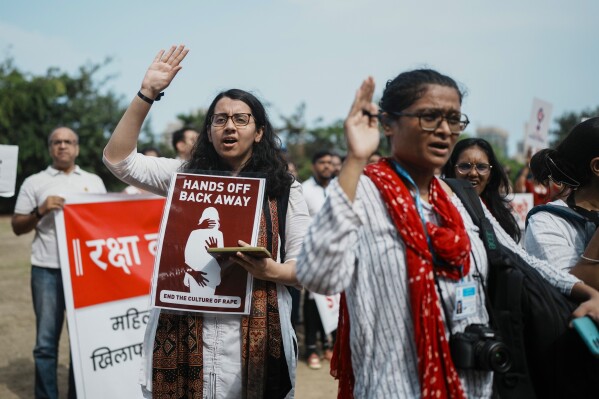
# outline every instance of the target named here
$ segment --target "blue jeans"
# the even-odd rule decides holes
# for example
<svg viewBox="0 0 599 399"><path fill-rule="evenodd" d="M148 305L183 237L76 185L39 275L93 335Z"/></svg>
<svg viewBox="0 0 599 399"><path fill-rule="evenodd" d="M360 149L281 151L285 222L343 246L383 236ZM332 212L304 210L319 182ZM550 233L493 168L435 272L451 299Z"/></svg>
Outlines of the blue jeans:
<svg viewBox="0 0 599 399"><path fill-rule="evenodd" d="M35 398L48 398L53 399L58 398L57 372L59 343L65 312L65 305L63 287L60 269L55 269L33 266L31 273L31 287L34 311L36 318L36 341L33 353L35 364ZM72 370L69 366L69 389L68 398L76 397L75 385Z"/></svg>

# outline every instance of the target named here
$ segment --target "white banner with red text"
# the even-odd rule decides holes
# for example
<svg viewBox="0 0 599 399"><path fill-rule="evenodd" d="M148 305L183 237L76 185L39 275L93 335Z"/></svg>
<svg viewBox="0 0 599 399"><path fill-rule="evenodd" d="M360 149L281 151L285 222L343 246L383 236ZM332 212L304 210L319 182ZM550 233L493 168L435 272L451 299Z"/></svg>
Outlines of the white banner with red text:
<svg viewBox="0 0 599 399"><path fill-rule="evenodd" d="M144 333L149 317L149 296L159 228L165 199L151 195L101 194L70 194L65 196L66 204L62 212L58 212L55 217L64 290L72 360L78 398L143 398L138 381Z"/></svg>

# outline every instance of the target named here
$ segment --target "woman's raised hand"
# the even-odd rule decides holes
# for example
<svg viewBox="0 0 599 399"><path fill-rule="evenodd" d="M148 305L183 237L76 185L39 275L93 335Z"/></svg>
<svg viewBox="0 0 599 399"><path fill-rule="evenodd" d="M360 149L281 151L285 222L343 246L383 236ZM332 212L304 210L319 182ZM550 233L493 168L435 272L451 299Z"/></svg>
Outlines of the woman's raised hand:
<svg viewBox="0 0 599 399"><path fill-rule="evenodd" d="M363 82L357 92L349 113L345 121L344 126L348 150L347 156L351 158L367 161L371 154L378 149L379 141L378 118L377 120L378 108L372 101L375 85L373 77L367 77Z"/></svg>
<svg viewBox="0 0 599 399"><path fill-rule="evenodd" d="M379 141L378 118L377 119L378 108L372 101L375 85L373 77L369 77L363 81L357 92L349 113L344 123L344 129L347 142L347 156L339 175L338 180L340 186L351 202L355 199L358 182L370 155L378 149Z"/></svg>
<svg viewBox="0 0 599 399"><path fill-rule="evenodd" d="M160 50L147 71L143 79L141 87L141 92L146 96L153 99L161 92L168 87L178 72L182 69L181 62L186 56L189 51L183 44L178 46L172 46L168 51Z"/></svg>

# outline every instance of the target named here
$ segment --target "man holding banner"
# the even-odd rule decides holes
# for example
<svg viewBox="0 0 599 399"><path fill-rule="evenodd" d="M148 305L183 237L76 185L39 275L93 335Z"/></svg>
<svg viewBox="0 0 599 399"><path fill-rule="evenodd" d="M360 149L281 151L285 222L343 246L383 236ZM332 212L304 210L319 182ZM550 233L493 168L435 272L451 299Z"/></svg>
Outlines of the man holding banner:
<svg viewBox="0 0 599 399"><path fill-rule="evenodd" d="M75 163L79 150L78 135L72 130L66 127L59 127L50 134L48 142L52 165L40 172L27 178L20 189L12 219L12 227L15 234L20 235L36 230L32 245L31 264L32 262L31 286L34 310L36 317L36 341L34 355L36 373L35 380L35 398L58 398L57 373L58 345L64 319L65 304L56 237L56 229L53 215L54 211L62 209L65 203L63 196L67 193L105 193L106 189L101 179L97 175L83 171ZM69 398L76 397L72 369L69 374Z"/></svg>

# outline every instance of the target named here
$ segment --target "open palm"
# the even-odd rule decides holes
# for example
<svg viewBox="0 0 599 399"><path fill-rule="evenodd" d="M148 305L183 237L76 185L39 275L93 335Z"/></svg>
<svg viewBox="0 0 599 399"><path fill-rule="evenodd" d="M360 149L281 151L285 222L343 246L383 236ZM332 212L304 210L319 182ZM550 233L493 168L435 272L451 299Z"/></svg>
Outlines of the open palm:
<svg viewBox="0 0 599 399"><path fill-rule="evenodd" d="M378 112L378 108L372 101L375 85L373 77L367 77L357 91L355 98L349 113L344 123L344 126L348 150L348 155L350 154L354 157L360 159L366 159L374 152L378 149L379 139L378 121L376 117Z"/></svg>
<svg viewBox="0 0 599 399"><path fill-rule="evenodd" d="M181 62L186 56L189 51L182 45L178 46L172 46L168 51L162 50L159 51L146 73L142 82L142 89L154 98L162 91L168 87L178 72L182 69Z"/></svg>

